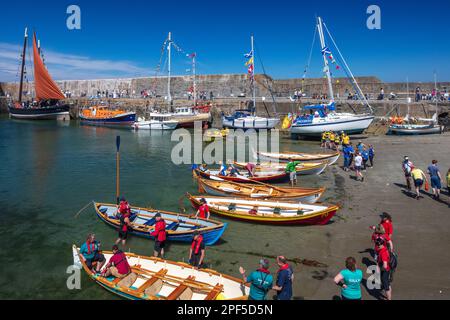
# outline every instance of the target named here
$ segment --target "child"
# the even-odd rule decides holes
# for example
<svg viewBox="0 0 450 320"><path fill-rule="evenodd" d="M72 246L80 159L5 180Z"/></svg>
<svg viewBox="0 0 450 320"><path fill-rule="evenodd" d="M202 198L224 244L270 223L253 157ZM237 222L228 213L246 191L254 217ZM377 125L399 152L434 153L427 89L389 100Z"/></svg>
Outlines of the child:
<svg viewBox="0 0 450 320"><path fill-rule="evenodd" d="M374 156L374 150L373 145L369 145L369 151L368 149L369 155L370 167L373 168L374 162L373 164Z"/></svg>

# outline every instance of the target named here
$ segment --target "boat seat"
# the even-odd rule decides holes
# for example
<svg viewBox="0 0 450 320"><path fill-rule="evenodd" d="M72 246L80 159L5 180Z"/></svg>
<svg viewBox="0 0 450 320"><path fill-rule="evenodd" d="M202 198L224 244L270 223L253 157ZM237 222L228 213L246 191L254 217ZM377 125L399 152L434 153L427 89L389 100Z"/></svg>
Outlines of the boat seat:
<svg viewBox="0 0 450 320"><path fill-rule="evenodd" d="M157 294L161 289L163 282L160 277L162 277L169 271L165 269L161 269L139 287L137 290L138 293L144 293L149 296L153 296Z"/></svg>
<svg viewBox="0 0 450 320"><path fill-rule="evenodd" d="M128 288L134 284L134 283L137 279L137 274L133 272L132 272L118 282L117 285L121 287L125 287Z"/></svg>
<svg viewBox="0 0 450 320"><path fill-rule="evenodd" d="M191 300L193 293L192 289L188 287L188 286L184 284L181 284L173 290L169 295L166 300ZM190 276L186 279L190 280L194 280L195 278L196 277Z"/></svg>
<svg viewBox="0 0 450 320"><path fill-rule="evenodd" d="M208 293L204 300L215 300L220 293L221 293L223 289L223 285L217 284L216 284L212 290Z"/></svg>
<svg viewBox="0 0 450 320"><path fill-rule="evenodd" d="M166 225L166 230L171 230L175 231L178 228L179 224L179 223L175 221L175 222L170 223L167 227Z"/></svg>
<svg viewBox="0 0 450 320"><path fill-rule="evenodd" d="M99 211L103 214L105 214L107 212L108 208L100 208Z"/></svg>
<svg viewBox="0 0 450 320"><path fill-rule="evenodd" d="M144 223L144 225L149 226L151 226L155 224L156 223L156 219L154 218L152 218L150 219Z"/></svg>

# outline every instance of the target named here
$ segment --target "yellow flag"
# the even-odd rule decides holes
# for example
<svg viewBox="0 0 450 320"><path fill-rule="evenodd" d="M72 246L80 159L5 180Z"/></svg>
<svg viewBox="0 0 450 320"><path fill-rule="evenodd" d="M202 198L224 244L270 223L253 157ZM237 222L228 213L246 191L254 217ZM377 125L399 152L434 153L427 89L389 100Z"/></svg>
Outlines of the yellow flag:
<svg viewBox="0 0 450 320"><path fill-rule="evenodd" d="M253 64L254 59L253 58L252 56L245 64L246 66L249 65Z"/></svg>

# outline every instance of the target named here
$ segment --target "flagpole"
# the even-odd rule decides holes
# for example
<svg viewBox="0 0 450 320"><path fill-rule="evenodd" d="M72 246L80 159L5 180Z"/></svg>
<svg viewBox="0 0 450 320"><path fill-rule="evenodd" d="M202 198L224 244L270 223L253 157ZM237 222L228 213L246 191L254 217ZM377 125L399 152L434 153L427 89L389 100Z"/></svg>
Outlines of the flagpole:
<svg viewBox="0 0 450 320"><path fill-rule="evenodd" d="M171 32L169 32L168 37L168 99L170 106L172 101L170 86L171 84Z"/></svg>
<svg viewBox="0 0 450 320"><path fill-rule="evenodd" d="M193 56L192 60L193 70L193 85L194 103L194 108L197 104L196 101L196 71L195 66L196 60L195 62L196 57L196 53L194 53Z"/></svg>
<svg viewBox="0 0 450 320"><path fill-rule="evenodd" d="M324 35L323 30L322 21L321 17L317 17L317 24L319 35L319 37L322 49L322 53L324 61L324 65L326 76L327 77L329 94L330 101L334 101L334 96L331 78L331 75L329 65L327 59L325 50L327 49L326 47Z"/></svg>
<svg viewBox="0 0 450 320"><path fill-rule="evenodd" d="M255 115L256 111L256 90L255 71L255 60L254 41L254 37L252 33L251 38L251 45L252 59L253 59L252 63L253 67L252 74L252 78L253 96L253 115Z"/></svg>

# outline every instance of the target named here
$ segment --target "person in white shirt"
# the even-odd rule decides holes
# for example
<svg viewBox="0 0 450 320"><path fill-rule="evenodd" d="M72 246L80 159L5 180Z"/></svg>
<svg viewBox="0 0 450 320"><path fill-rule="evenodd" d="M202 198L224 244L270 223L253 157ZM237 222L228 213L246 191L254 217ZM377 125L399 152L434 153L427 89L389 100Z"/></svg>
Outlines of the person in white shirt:
<svg viewBox="0 0 450 320"><path fill-rule="evenodd" d="M361 181L364 181L364 176L362 175L361 168L363 160L360 152L357 152L355 157L354 159L354 163L356 175L356 179L357 181L359 177L361 177Z"/></svg>

